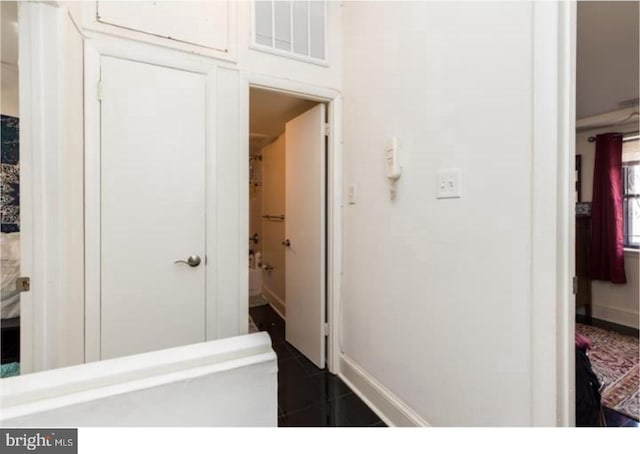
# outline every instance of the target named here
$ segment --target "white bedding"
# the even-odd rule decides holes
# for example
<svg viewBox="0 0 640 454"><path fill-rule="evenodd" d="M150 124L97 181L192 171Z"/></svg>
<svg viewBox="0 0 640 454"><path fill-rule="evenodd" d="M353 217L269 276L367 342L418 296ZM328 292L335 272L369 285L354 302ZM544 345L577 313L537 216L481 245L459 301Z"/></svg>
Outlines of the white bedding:
<svg viewBox="0 0 640 454"><path fill-rule="evenodd" d="M20 273L20 233L0 233L0 262L1 268L0 272L1 280L1 318L6 319L20 316L20 294L15 289L15 282Z"/></svg>

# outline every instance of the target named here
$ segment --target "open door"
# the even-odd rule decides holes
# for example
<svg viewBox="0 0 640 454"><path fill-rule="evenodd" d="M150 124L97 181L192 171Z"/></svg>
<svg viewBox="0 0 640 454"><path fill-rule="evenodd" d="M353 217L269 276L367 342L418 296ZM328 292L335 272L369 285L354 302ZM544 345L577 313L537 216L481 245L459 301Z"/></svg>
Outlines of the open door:
<svg viewBox="0 0 640 454"><path fill-rule="evenodd" d="M286 267L286 340L300 351L319 368L325 368L325 237L326 220L325 215L325 137L324 133L325 113L325 106L320 104L286 123L285 135L286 145L285 172L285 206L286 214L285 225L286 239L283 245L286 249L285 259Z"/></svg>

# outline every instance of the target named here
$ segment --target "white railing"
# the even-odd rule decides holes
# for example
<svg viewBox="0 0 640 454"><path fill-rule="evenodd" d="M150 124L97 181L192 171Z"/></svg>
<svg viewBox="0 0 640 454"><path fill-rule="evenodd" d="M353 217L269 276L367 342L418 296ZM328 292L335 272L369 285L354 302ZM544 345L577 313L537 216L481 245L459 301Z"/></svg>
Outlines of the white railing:
<svg viewBox="0 0 640 454"><path fill-rule="evenodd" d="M248 335L174 348L3 379L0 382L0 425L6 427L226 427L277 426L277 358L271 347L270 337L264 332Z"/></svg>

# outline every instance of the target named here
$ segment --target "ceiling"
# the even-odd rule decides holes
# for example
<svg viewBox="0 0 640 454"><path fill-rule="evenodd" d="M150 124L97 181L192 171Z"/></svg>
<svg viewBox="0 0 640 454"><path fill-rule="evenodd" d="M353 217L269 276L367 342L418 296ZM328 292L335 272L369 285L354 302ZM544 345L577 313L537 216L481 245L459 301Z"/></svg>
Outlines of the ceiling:
<svg viewBox="0 0 640 454"><path fill-rule="evenodd" d="M0 60L4 63L12 65L17 65L18 61L18 42L17 19L17 2L1 1L0 4L0 38L1 42L0 53Z"/></svg>
<svg viewBox="0 0 640 454"><path fill-rule="evenodd" d="M260 147L270 142L284 132L285 128L285 123L311 108L318 103L316 102L294 97L271 91L252 88L250 90L250 145L252 149Z"/></svg>
<svg viewBox="0 0 640 454"><path fill-rule="evenodd" d="M578 119L589 117L616 110L637 105L639 94L639 55L640 3L635 1L579 1L577 15L576 113Z"/></svg>

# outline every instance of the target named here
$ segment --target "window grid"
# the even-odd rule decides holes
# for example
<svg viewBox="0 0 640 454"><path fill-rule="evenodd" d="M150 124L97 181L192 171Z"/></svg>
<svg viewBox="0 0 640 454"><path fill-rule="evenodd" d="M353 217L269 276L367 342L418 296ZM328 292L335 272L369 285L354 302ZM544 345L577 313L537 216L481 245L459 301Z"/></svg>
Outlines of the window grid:
<svg viewBox="0 0 640 454"><path fill-rule="evenodd" d="M326 66L327 62L327 0L293 0L287 1L277 0L254 0L253 5L252 48L288 57ZM282 35L283 30L278 28L279 23L276 8L282 10L287 7L289 13L287 34L289 38L288 50L278 40L278 36ZM300 12L301 8L305 10L304 18L297 19L296 10Z"/></svg>
<svg viewBox="0 0 640 454"><path fill-rule="evenodd" d="M624 248L640 249L640 188L637 183L640 181L640 161L629 161L623 163L622 171L623 185L623 210L624 232Z"/></svg>

